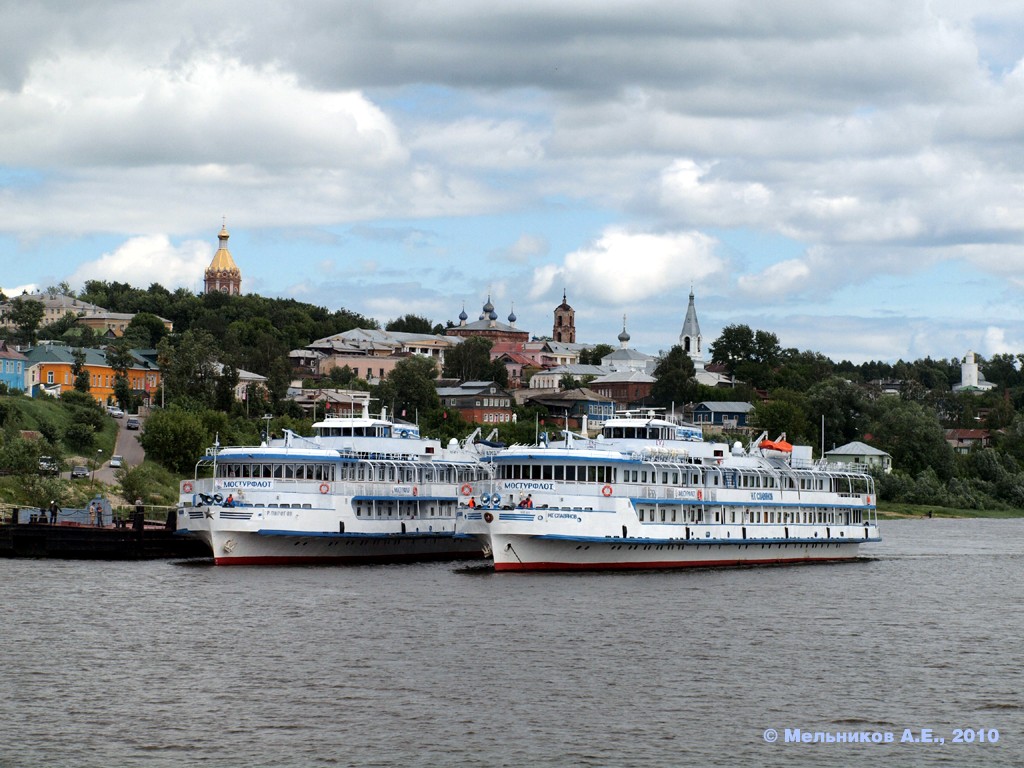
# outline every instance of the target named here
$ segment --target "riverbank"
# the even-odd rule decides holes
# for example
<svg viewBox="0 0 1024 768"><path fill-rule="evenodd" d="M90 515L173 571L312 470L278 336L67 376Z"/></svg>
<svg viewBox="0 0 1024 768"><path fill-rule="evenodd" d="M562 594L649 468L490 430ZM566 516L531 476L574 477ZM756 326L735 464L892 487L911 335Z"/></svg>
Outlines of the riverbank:
<svg viewBox="0 0 1024 768"><path fill-rule="evenodd" d="M998 510L987 510L961 509L927 505L918 505L898 503L887 503L881 502L878 507L877 513L880 520L910 519L929 518L986 518L999 519L1024 518L1024 509Z"/></svg>

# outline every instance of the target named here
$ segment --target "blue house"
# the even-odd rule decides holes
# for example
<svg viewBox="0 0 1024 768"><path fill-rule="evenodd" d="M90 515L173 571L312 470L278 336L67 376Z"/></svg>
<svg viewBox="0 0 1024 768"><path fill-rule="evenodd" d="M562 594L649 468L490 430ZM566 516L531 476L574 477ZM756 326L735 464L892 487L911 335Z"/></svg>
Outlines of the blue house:
<svg viewBox="0 0 1024 768"><path fill-rule="evenodd" d="M0 383L5 384L9 392L24 392L26 388L26 382L27 359L25 355L8 347L5 341L0 340Z"/></svg>
<svg viewBox="0 0 1024 768"><path fill-rule="evenodd" d="M724 401L720 402L706 401L695 405L693 412L693 421L698 425L717 428L725 430L741 429L748 426L748 421L754 409L752 404L744 402Z"/></svg>

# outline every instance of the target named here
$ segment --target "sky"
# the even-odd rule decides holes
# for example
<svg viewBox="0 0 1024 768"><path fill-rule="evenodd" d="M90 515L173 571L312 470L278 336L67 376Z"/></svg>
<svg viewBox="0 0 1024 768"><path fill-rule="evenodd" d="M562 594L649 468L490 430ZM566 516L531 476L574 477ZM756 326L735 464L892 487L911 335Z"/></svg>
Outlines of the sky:
<svg viewBox="0 0 1024 768"><path fill-rule="evenodd" d="M519 329L546 336L564 291L576 314L578 342L616 344L624 321L634 348L654 355L677 344L691 288L706 346L732 323L774 332L782 345L855 362L1024 352L1024 3L1003 1L639 0L635 2L518 0L432 4L412 1L122 0L0 0L0 284L8 296L66 281L77 290L91 279L199 290L224 222L246 291L354 311L382 322L413 312L436 322L456 321L464 306L472 321L489 296L502 322L514 311Z"/></svg>

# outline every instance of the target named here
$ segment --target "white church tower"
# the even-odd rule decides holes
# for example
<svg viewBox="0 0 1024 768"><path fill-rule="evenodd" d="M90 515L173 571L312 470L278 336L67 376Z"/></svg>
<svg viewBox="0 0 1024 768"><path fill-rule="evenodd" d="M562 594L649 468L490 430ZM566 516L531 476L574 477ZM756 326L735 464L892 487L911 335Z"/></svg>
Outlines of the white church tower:
<svg viewBox="0 0 1024 768"><path fill-rule="evenodd" d="M679 344L685 353L689 355L693 362L696 371L704 369L702 338L695 308L694 294L691 286L688 306L679 340Z"/></svg>

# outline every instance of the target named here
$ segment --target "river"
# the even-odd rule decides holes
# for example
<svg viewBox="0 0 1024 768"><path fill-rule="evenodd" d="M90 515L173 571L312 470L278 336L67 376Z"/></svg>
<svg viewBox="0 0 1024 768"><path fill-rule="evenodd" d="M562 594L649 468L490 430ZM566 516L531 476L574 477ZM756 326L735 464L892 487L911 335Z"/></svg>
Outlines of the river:
<svg viewBox="0 0 1024 768"><path fill-rule="evenodd" d="M606 574L502 574L462 564L345 567L223 568L184 562L105 563L37 560L0 560L3 658L0 679L0 766L42 766L805 766L862 764L870 760L909 766L1015 766L1024 763L1024 706L1020 646L1024 631L1019 589L1024 582L1024 520L934 520L882 522L883 543L865 547L865 560L849 564Z"/></svg>

